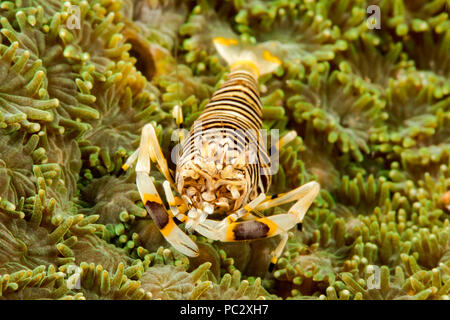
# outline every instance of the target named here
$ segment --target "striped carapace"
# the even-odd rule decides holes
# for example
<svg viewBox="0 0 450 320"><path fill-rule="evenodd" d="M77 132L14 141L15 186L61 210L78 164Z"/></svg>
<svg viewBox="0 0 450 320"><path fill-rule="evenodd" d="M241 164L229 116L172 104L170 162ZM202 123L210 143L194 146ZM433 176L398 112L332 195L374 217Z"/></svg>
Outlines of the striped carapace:
<svg viewBox="0 0 450 320"><path fill-rule="evenodd" d="M283 194L266 196L271 183L271 162L262 133L262 108L258 87L258 79L261 75L273 72L282 63L263 46L244 47L237 39L214 38L214 43L218 52L226 61L231 68L226 80L214 94L182 143L176 165L175 182L164 157L152 123L144 126L139 147L129 158L123 167L124 171L136 161L137 187L148 212L168 242L181 252L189 256L197 256L199 247L176 225L175 219L185 223L186 229L197 232L214 240L227 241L238 241L259 239L281 234L281 242L272 253L272 264L280 256L287 240L287 231L301 223L307 210L319 192L320 188L318 182L310 182ZM169 208L164 205L149 175L151 162L155 163L166 179L163 185ZM259 211L293 201L296 203L286 213L265 217L260 215ZM278 149L295 138L296 134L293 130L281 138L274 147ZM177 123L181 124L183 120L181 106L176 106L173 113ZM209 218L214 214L224 214L223 220L214 220ZM171 186L177 190L180 196L174 196Z"/></svg>

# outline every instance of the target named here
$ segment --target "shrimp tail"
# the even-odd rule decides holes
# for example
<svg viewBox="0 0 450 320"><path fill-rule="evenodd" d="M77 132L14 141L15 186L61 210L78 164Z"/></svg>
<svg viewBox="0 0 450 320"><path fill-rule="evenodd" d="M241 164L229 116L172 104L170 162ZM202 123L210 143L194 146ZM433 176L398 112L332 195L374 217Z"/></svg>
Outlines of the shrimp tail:
<svg viewBox="0 0 450 320"><path fill-rule="evenodd" d="M270 53L268 49L261 45L257 45L251 46L242 44L238 39L233 38L215 37L213 42L219 54L227 63L230 67L231 70L241 68L249 69L254 72L257 77L274 72L282 63L280 59Z"/></svg>

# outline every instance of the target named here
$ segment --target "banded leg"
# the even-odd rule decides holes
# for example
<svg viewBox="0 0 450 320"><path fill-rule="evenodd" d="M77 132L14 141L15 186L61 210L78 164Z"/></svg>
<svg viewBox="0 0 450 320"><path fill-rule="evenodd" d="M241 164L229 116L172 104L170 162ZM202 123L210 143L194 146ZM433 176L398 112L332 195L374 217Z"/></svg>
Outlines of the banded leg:
<svg viewBox="0 0 450 320"><path fill-rule="evenodd" d="M126 171L136 162L139 152L139 148L135 150L122 166L118 172L117 172L116 176L120 176L121 175Z"/></svg>
<svg viewBox="0 0 450 320"><path fill-rule="evenodd" d="M250 214L251 211L255 209L256 206L266 199L265 194L261 193L261 194L249 203L242 208L233 213L229 215L219 222L220 221L214 221L207 219L202 223L198 224L194 226L194 230L206 237L215 240L221 240L219 235L227 230L231 224L235 223L235 221L246 216Z"/></svg>
<svg viewBox="0 0 450 320"><path fill-rule="evenodd" d="M269 272L272 272L277 262L283 251L288 239L288 233L286 232L282 232L280 235L281 239L279 243L276 248L272 251L271 255L272 255L269 266Z"/></svg>
<svg viewBox="0 0 450 320"><path fill-rule="evenodd" d="M161 150L158 142L156 138L156 134L152 125L146 125L143 130L137 158L136 172L137 176L136 183L142 200L147 211L166 239L175 249L188 256L194 257L198 255L198 247L175 223L171 214L165 208L153 182L149 175L151 166L150 160L160 162L159 169L164 168L165 159L162 157L163 162L158 158L162 156L161 152L158 156L158 150Z"/></svg>
<svg viewBox="0 0 450 320"><path fill-rule="evenodd" d="M294 205L289 209L287 214L280 214L268 217L269 220L276 224L278 228L274 233L274 235L281 234L281 240L278 246L272 253L271 263L268 269L273 269L279 257L282 253L286 244L288 236L287 231L296 225L297 227L302 225L303 219L308 209L320 191L320 185L316 182L313 181L306 184L276 199L281 199L279 204L289 202L293 199L300 197ZM274 200L269 200L260 205L266 208L276 205L280 205Z"/></svg>
<svg viewBox="0 0 450 320"><path fill-rule="evenodd" d="M172 111L172 115L174 118L177 125L178 131L178 138L180 143L183 143L186 137L185 138L185 133L182 127L183 125L184 120L181 106L177 104L178 105L175 105Z"/></svg>
<svg viewBox="0 0 450 320"><path fill-rule="evenodd" d="M232 222L225 228L220 228L221 221L207 220L196 228L199 233L212 239L227 242L246 240L255 240L280 235L282 238L280 243L272 253L272 258L271 263L275 264L278 258L281 254L287 241L287 231L303 221L304 216L320 190L320 185L316 182L310 182L285 194L275 199L269 199L258 205L254 209L265 209L292 201L298 200L289 210L287 214L280 214L267 217L239 222Z"/></svg>
<svg viewBox="0 0 450 320"><path fill-rule="evenodd" d="M142 157L140 153L148 155L149 159L156 164L160 172L164 175L165 179L169 181L171 185L175 185L174 184L172 177L169 171L168 163L163 154L158 140L154 126L151 124L146 124L143 128L141 138L140 150L138 158Z"/></svg>
<svg viewBox="0 0 450 320"><path fill-rule="evenodd" d="M244 217L251 213L261 202L263 202L266 198L265 193L261 193L261 194L249 203L242 208L233 213L229 215L221 221L221 224L232 223L239 219Z"/></svg>
<svg viewBox="0 0 450 320"><path fill-rule="evenodd" d="M278 150L279 150L290 142L294 140L297 135L296 131L294 130L292 130L285 134L278 142L276 146Z"/></svg>
<svg viewBox="0 0 450 320"><path fill-rule="evenodd" d="M305 197L312 192L314 193L317 190L316 196L320 188L318 183L314 181L311 181L286 193L273 195L266 198L264 202L263 202L254 209L259 210L265 210L273 207L278 206L291 202L296 201Z"/></svg>
<svg viewBox="0 0 450 320"><path fill-rule="evenodd" d="M171 184L174 185L173 179L171 174L170 174L167 162L163 154L153 125L151 124L146 124L142 130L140 145L127 160L121 169L125 171L130 167L140 158L141 160L141 165L144 165L143 159L147 159L152 161L157 165L158 169ZM150 164L145 163L145 170L148 166L148 172L150 172ZM135 171L138 171L137 167Z"/></svg>
<svg viewBox="0 0 450 320"><path fill-rule="evenodd" d="M165 190L165 195L171 211L174 217L178 220L182 222L184 222L189 218L184 214L187 210L187 206L184 203L182 199L174 196L172 191L170 187L170 183L166 180L163 184L164 192ZM181 207L181 211L180 209L179 207Z"/></svg>
<svg viewBox="0 0 450 320"><path fill-rule="evenodd" d="M255 222L260 222L270 225L264 228L267 232L260 238L277 235L285 231L289 230L297 224L302 222L307 210L317 195L320 189L319 183L313 181L291 191L275 199L268 199L250 209L255 210L261 210L280 205L289 202L298 200L289 210L287 214L282 214L240 222L232 222L225 225L223 221L206 220L200 225L196 227L196 231L203 235L212 239L224 241L234 241L239 240L232 236L233 228L243 228L240 232L239 237L245 240L257 239L256 234L262 234L256 226ZM257 203L260 199L258 197L252 201ZM245 216L250 210L245 212L241 217ZM224 220L228 220L227 216ZM255 231L255 235L251 234Z"/></svg>
<svg viewBox="0 0 450 320"><path fill-rule="evenodd" d="M278 140L276 144L272 145L272 146L270 149L270 153L271 155L275 153L275 152L279 153L279 150L292 141L297 137L297 133L295 130L291 130Z"/></svg>

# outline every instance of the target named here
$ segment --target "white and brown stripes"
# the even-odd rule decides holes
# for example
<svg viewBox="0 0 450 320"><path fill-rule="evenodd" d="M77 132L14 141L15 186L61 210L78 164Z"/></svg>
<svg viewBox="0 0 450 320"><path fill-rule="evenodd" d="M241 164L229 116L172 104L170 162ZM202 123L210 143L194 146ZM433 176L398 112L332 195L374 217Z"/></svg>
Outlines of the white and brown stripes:
<svg viewBox="0 0 450 320"><path fill-rule="evenodd" d="M199 175L203 175L203 171L209 173L209 177L205 176L208 192L203 198L214 198L218 204L220 197L224 201L231 196L229 209L235 210L261 193L266 193L271 183L270 166L270 161L261 131L262 127L262 107L257 85L257 77L251 71L240 68L239 70L232 70L227 79L214 94L202 113L194 123L187 138L183 144L177 166L177 173L176 180L181 193L189 190L194 193L195 189L202 188L200 183L183 173L183 169L198 172ZM224 184L223 179L232 184L237 180L248 183L240 187L227 186L229 193L211 185L215 183ZM206 152L211 152L211 161L204 161ZM212 178L217 171L217 179ZM212 166L209 171L207 166ZM229 176L224 176L229 171ZM215 205L213 209L219 209ZM201 195L202 190L198 190Z"/></svg>

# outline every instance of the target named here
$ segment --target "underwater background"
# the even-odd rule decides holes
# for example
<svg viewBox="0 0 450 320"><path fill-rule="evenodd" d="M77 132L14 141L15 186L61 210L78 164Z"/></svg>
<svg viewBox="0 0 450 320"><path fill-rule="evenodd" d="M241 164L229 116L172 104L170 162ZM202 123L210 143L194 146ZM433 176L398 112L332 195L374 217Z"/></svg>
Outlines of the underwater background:
<svg viewBox="0 0 450 320"><path fill-rule="evenodd" d="M341 0L271 0L181 1L133 0L14 0L0 3L0 299L427 299L450 299L450 0ZM273 53L284 62L275 73L260 79L265 129L296 130L298 137L280 151L280 168L273 181L270 193L284 192L314 179L323 187L304 219L303 231L292 229L285 251L272 272L268 272L270 253L280 241L278 237L250 242L220 243L193 234L201 255L189 259L169 246L143 207L135 183L134 168L123 175L116 175L126 159L138 146L142 125L154 121L165 154L170 160L171 134L177 128L171 113L175 104L181 104L188 129L229 72L215 51L211 38L220 35L239 35L243 41L254 43L273 41ZM158 188L162 192L163 175L152 169ZM268 215L285 212L289 205L263 212ZM367 19L379 8L379 20ZM378 6L368 13L368 6Z"/></svg>

